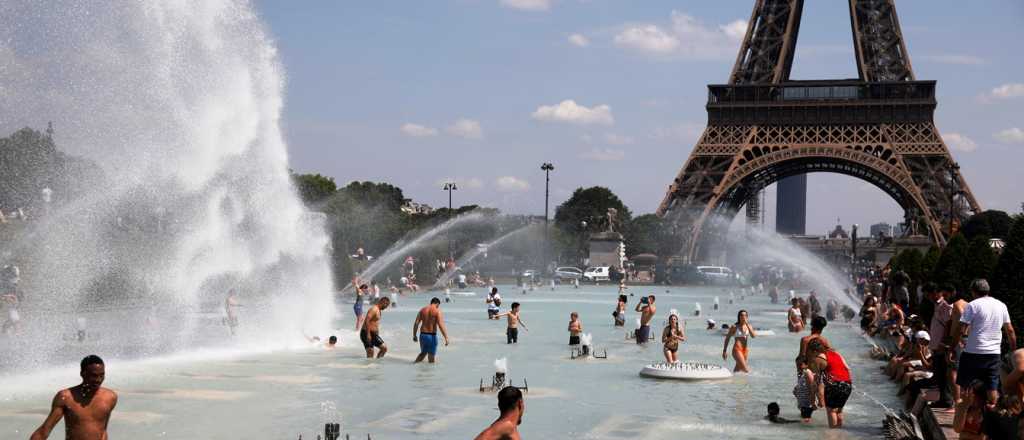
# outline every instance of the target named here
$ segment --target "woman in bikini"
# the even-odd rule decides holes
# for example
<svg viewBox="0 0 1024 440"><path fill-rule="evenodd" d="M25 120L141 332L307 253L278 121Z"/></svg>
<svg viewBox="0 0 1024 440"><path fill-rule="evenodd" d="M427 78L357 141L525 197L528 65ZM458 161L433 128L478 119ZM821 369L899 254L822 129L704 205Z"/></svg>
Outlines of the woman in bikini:
<svg viewBox="0 0 1024 440"><path fill-rule="evenodd" d="M680 343L686 341L685 334L679 325L678 315L674 314L670 314L668 324L663 331L662 340L664 346L663 351L668 364L678 363L677 351Z"/></svg>
<svg viewBox="0 0 1024 440"><path fill-rule="evenodd" d="M739 310L735 325L731 327L725 339L722 355L723 359L727 359L727 351L730 339L735 338L733 346L732 355L735 361L734 372L744 372L749 373L748 356L748 348L749 338L755 338L756 334L753 328L748 321L748 314L746 310Z"/></svg>
<svg viewBox="0 0 1024 440"><path fill-rule="evenodd" d="M790 332L797 333L803 331L803 319L801 310L799 306L800 304L798 297L791 300L792 307L788 310L788 328Z"/></svg>

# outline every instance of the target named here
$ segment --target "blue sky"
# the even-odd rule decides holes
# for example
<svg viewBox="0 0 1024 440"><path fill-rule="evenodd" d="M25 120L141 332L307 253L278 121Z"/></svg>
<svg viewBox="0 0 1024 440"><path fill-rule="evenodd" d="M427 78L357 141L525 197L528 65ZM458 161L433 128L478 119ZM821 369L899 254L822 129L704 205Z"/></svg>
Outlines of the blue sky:
<svg viewBox="0 0 1024 440"><path fill-rule="evenodd" d="M437 206L448 202L439 182L454 178L460 185L455 204L479 204L517 213L542 213L544 184L541 162L552 162L552 206L562 201L578 186L607 185L636 213L653 212L705 125L705 85L727 80L753 1L481 0L378 2L292 2L261 0L255 3L277 44L288 78L284 122L293 169L332 175L342 184L352 180L391 181L415 200ZM939 103L936 122L983 207L1017 211L1024 198L1019 170L1024 158L1024 66L1019 45L1024 39L1024 2L1005 0L966 3L952 0L903 0L896 3L917 78L938 80ZM793 73L795 80L856 77L846 1L806 1ZM902 216L898 206L877 189L851 177L814 173L809 180L808 230L814 234L831 228L839 217L844 224L895 221ZM773 223L774 203L769 202L769 223Z"/></svg>

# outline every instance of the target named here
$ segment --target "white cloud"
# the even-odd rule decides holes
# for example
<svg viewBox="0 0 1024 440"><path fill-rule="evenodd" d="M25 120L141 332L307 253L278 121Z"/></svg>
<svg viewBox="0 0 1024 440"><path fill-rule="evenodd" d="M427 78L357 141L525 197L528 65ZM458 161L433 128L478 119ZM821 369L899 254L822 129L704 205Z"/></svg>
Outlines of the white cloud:
<svg viewBox="0 0 1024 440"><path fill-rule="evenodd" d="M499 191L510 192L520 192L528 190L530 187L529 183L524 180L511 176L503 176L496 179L495 183Z"/></svg>
<svg viewBox="0 0 1024 440"><path fill-rule="evenodd" d="M929 61L942 64L965 65L980 65L987 64L986 60L980 57L970 55L958 54L942 54L938 55L924 55L920 58Z"/></svg>
<svg viewBox="0 0 1024 440"><path fill-rule="evenodd" d="M584 159L598 161L619 161L625 159L625 153L623 150L609 149L608 148L600 149L595 148L588 152L583 153L579 156Z"/></svg>
<svg viewBox="0 0 1024 440"><path fill-rule="evenodd" d="M1024 130L1014 127L999 132L994 135L995 138L1001 142L1006 143L1024 143Z"/></svg>
<svg viewBox="0 0 1024 440"><path fill-rule="evenodd" d="M662 55L671 53L677 49L680 43L678 39L664 31L656 25L650 24L644 25L634 25L626 28L614 37L614 43L619 46L625 48L649 53Z"/></svg>
<svg viewBox="0 0 1024 440"><path fill-rule="evenodd" d="M1024 83L1008 83L992 89L988 96L995 99L1009 99L1021 97L1024 97Z"/></svg>
<svg viewBox="0 0 1024 440"><path fill-rule="evenodd" d="M655 24L643 23L626 25L614 38L614 43L622 48L659 56L677 56L696 59L717 59L733 57L746 32L746 20L735 20L724 25L708 26L692 16L678 11L672 11L670 21L670 25L664 28Z"/></svg>
<svg viewBox="0 0 1024 440"><path fill-rule="evenodd" d="M414 137L430 137L438 135L438 130L434 128L412 123L405 123L400 127L400 131L407 136Z"/></svg>
<svg viewBox="0 0 1024 440"><path fill-rule="evenodd" d="M441 179L435 182L438 187L440 187L449 182L455 182L458 190L473 190L482 189L485 185L482 179L475 177L458 177L454 178L449 178Z"/></svg>
<svg viewBox="0 0 1024 440"><path fill-rule="evenodd" d="M628 145L634 143L634 139L630 137L616 134L612 133L607 133L604 137L605 142L612 145Z"/></svg>
<svg viewBox="0 0 1024 440"><path fill-rule="evenodd" d="M585 36L581 34L575 33L568 36L568 42L573 45L579 47L586 47L590 45L590 40Z"/></svg>
<svg viewBox="0 0 1024 440"><path fill-rule="evenodd" d="M719 28L730 38L737 41L742 41L746 34L748 26L746 20L738 19L726 25L720 25Z"/></svg>
<svg viewBox="0 0 1024 440"><path fill-rule="evenodd" d="M551 4L551 0L501 0L501 4L506 7L527 11L546 11L550 9Z"/></svg>
<svg viewBox="0 0 1024 440"><path fill-rule="evenodd" d="M963 152L974 152L977 148L977 143L968 137L958 133L947 133L941 136L952 149Z"/></svg>
<svg viewBox="0 0 1024 440"><path fill-rule="evenodd" d="M454 122L453 124L446 128L446 132L451 135L469 139L482 139L483 135L481 127L479 122L471 119L461 118Z"/></svg>
<svg viewBox="0 0 1024 440"><path fill-rule="evenodd" d="M549 122L563 122L584 125L595 124L612 125L614 122L610 106L604 104L589 108L578 104L573 100L564 100L556 105L538 107L536 111L531 114L532 118L537 120Z"/></svg>

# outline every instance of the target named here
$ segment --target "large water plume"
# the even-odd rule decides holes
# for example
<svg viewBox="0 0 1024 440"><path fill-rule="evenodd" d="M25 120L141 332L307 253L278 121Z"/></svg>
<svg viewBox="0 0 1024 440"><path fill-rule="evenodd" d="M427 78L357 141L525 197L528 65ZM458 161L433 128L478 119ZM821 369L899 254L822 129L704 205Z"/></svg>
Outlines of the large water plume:
<svg viewBox="0 0 1024 440"><path fill-rule="evenodd" d="M299 337L301 328L327 329L333 314L327 238L320 218L306 211L290 186L287 150L280 127L284 78L275 47L248 0L149 1L59 1L43 4L30 0L0 2L0 130L55 123L57 146L100 163L107 179L87 196L72 201L55 194L53 211L33 222L31 239L14 249L25 280L24 328L4 363L72 362L78 349L51 344L79 315L101 313L87 322L103 330L104 340L88 349L129 356L179 350L224 339L226 332L212 324L228 289L237 289L244 304L242 342L265 347ZM139 335L159 334L158 344Z"/></svg>

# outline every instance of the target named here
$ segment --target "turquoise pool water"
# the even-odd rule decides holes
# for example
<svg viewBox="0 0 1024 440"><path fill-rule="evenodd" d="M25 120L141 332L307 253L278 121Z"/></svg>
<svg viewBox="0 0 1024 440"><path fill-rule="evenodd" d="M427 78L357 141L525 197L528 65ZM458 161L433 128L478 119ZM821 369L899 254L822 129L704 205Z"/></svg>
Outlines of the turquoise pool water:
<svg viewBox="0 0 1024 440"><path fill-rule="evenodd" d="M338 421L353 438L396 439L469 439L497 417L495 394L477 392L481 377L489 382L497 358L507 357L511 381L520 386L525 378L530 382L521 432L526 439L705 439L709 438L752 439L870 438L881 436L882 405L898 407L893 386L879 374L877 363L865 356L869 346L853 323L830 323L825 334L852 365L856 390L846 408L847 429L829 433L823 412L817 412L811 425L772 425L763 420L766 403L779 401L787 418L799 417L791 392L796 378L792 361L798 349L798 336L786 333L784 305L771 305L766 296L747 297L730 306L727 293L717 288L632 287L633 294L657 294L659 327L674 307L686 320L688 341L681 346L680 359L721 363L722 335L702 329L708 316L721 323L733 321L740 307L749 311L753 325L773 329L777 335L755 338L750 346L752 373L716 382L681 382L640 378L637 373L645 364L662 360L660 343L640 347L625 338L626 330L614 327L611 314L617 293L615 287L546 288L524 294L510 286L500 286L504 297L503 311L514 301L522 302L522 317L530 331L520 331L519 345L505 345L504 321L487 321L482 288L475 297L453 297L453 303L443 305L453 345L440 348L437 365L411 364L419 348L410 335L415 312L435 294L400 297L398 307L384 312L382 336L392 349L383 360L366 360L353 327L350 305L340 304L343 316L337 324L340 343L335 351L302 347L302 335L296 335L297 348L270 350L227 346L152 359L108 360L106 385L120 393L120 402L110 424L111 438L230 439L313 439L325 421ZM69 349L67 367L3 373L0 383L0 438L25 438L44 418L54 391L78 383L76 362L90 346ZM571 360L566 327L571 311L580 313L586 333L592 333L597 352L607 350L609 359ZM636 296L630 299L627 329L634 324ZM701 302L704 317L692 317L696 302ZM711 310L715 295L720 297L721 311Z"/></svg>

